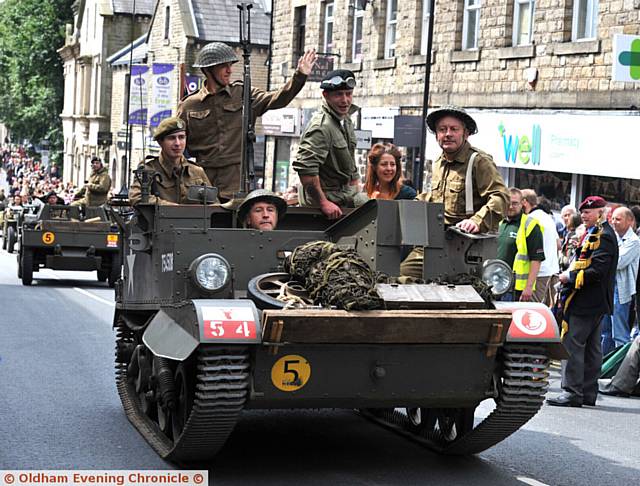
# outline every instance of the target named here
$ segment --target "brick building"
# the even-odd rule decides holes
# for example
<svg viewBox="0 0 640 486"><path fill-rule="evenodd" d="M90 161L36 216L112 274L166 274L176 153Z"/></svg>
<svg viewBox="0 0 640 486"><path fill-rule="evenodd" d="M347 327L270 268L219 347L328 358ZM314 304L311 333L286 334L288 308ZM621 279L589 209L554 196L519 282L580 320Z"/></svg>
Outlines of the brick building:
<svg viewBox="0 0 640 486"><path fill-rule="evenodd" d="M237 1L225 0L157 0L148 30L145 35L109 58L112 69L111 123L110 130L113 135L112 155L120 168L126 155L127 127L126 109L129 81L129 60L133 45L133 65L142 64L148 68L145 81L148 87L144 102L147 115L145 125L132 125L130 139L132 144L130 169L134 169L147 155L158 153L159 147L152 139L153 129L162 118L175 114L178 103L185 93L199 88L203 79L200 70L192 67L199 51L205 44L215 41L225 42L235 48L238 58L242 59L239 42ZM270 16L268 12L268 2L254 1L251 13L251 30L252 52L251 65L252 85L266 90L268 49L270 38ZM258 139L255 149L258 174L264 157L264 137L258 129ZM241 79L243 70L241 62L234 66L232 80ZM117 180L122 181L122 173L118 170Z"/></svg>
<svg viewBox="0 0 640 486"><path fill-rule="evenodd" d="M90 160L93 155L99 155L106 163L110 161L110 151L111 71L106 58L129 43L133 34L136 38L147 30L153 7L153 0L137 0L134 13L132 0L77 0L73 5L74 23L67 26L64 46L57 50L63 61L64 77L64 103L61 115L64 141L63 171L64 179L81 186L90 172ZM116 167L111 164L110 171L113 179Z"/></svg>
<svg viewBox="0 0 640 486"><path fill-rule="evenodd" d="M626 143L640 134L639 84L612 80L613 65L617 60L616 35L640 35L640 0L435 0L429 107L452 103L466 107L478 121L479 133L470 139L473 144L491 153L510 185L533 187L553 200L556 209L567 202L575 203L585 194L601 194L609 200L640 204L640 168ZM354 70L358 82L353 101L361 107L357 122L360 129L372 131L373 141L394 141L395 116L422 114L429 15L429 0L276 0L273 9L273 67L271 81L274 86L285 80L302 49L316 47L320 52L331 53L335 66ZM280 190L297 182L289 167L296 152L298 136L310 111L319 105L321 98L318 83L309 83L283 116L294 122L275 124L267 148L267 182L275 167L274 188ZM440 151L432 135L427 136L427 159L434 159ZM416 149L404 147L409 159L415 157ZM358 158L363 162L366 151L359 151Z"/></svg>

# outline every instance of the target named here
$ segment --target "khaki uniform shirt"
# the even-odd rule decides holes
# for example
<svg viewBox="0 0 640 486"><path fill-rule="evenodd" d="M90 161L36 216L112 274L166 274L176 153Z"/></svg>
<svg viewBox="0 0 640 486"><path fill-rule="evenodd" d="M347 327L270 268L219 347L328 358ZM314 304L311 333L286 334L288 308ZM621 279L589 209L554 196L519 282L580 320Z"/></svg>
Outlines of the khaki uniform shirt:
<svg viewBox="0 0 640 486"><path fill-rule="evenodd" d="M340 191L352 181L360 178L355 162L354 153L356 143L355 132L351 118L347 117L341 121L340 117L324 100L322 107L313 115L302 135L295 161L293 163L293 167L299 175L319 176L321 187L325 194L332 192ZM351 112L357 111L357 107L352 105Z"/></svg>
<svg viewBox="0 0 640 486"><path fill-rule="evenodd" d="M190 156L196 157L198 166L220 168L241 163L241 150L243 138L242 125L243 81L236 81L223 88L217 86L215 94L211 93L205 84L199 91L181 101L178 106L177 115L187 124L187 149ZM252 87L252 109L253 121L264 113L269 110L282 108L289 104L305 84L307 76L296 70L294 75L283 87L276 91L267 92Z"/></svg>
<svg viewBox="0 0 640 486"><path fill-rule="evenodd" d="M442 155L434 162L432 174L431 192L420 194L417 199L444 203L445 225L453 225L465 219L469 219L478 225L481 232L497 231L500 222L505 217L510 198L508 191L500 174L491 156L471 146L467 140L461 148L453 161L449 161ZM465 197L465 183L467 167L473 152L477 152L472 173L473 187L473 209L475 213L471 215L466 213Z"/></svg>
<svg viewBox="0 0 640 486"><path fill-rule="evenodd" d="M211 186L211 184L202 168L189 162L183 156L178 167L175 167L160 154L160 156L148 159L144 164L145 168L152 170L161 175L152 186L151 194L148 202L151 204L165 205L169 203L186 204L198 204L195 202L187 200L188 185L202 185ZM139 182L134 176L134 181L129 190L129 198L133 206L141 200L141 187Z"/></svg>
<svg viewBox="0 0 640 486"><path fill-rule="evenodd" d="M75 200L75 205L93 206L99 206L107 202L108 196L108 192L111 187L111 180L106 167L103 167L96 172L92 172L87 183L84 186L79 193L82 198L76 201Z"/></svg>

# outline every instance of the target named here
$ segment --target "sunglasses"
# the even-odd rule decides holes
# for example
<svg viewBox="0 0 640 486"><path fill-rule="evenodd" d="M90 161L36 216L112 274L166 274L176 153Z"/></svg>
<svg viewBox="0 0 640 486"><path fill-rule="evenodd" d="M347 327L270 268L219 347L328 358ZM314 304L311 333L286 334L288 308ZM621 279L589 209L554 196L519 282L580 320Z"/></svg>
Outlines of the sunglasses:
<svg viewBox="0 0 640 486"><path fill-rule="evenodd" d="M327 80L322 81L321 86L323 88L334 88L346 84L347 88L353 89L356 85L356 81L354 77L348 77L345 79L340 76L335 76Z"/></svg>

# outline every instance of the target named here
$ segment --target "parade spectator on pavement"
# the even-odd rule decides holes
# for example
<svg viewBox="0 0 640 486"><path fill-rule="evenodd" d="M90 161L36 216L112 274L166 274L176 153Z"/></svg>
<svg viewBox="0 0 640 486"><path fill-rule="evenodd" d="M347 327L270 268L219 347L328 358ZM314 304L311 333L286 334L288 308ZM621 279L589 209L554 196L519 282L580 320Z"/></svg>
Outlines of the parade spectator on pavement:
<svg viewBox="0 0 640 486"><path fill-rule="evenodd" d="M640 395L640 336L637 336L633 341L618 370L612 380L608 383L599 385L599 392L605 395L625 397L632 395Z"/></svg>
<svg viewBox="0 0 640 486"><path fill-rule="evenodd" d="M618 259L618 246L615 232L602 216L607 202L599 196L590 196L583 201L579 208L587 230L582 242L579 256L571 265L570 269L562 273L559 278L563 286L561 296L562 322L562 341L570 357L562 362L562 383L563 393L557 397L546 400L552 406L579 407L583 405L595 405L598 391L598 378L602 362L600 335L600 323L604 315L613 312L613 291L616 275L615 269Z"/></svg>
<svg viewBox="0 0 640 486"><path fill-rule="evenodd" d="M581 238L584 233L584 228L582 224L582 220L580 215L574 212L568 219L567 225L565 229L561 244L559 259L560 270L563 271L568 269L570 264L573 260Z"/></svg>
<svg viewBox="0 0 640 486"><path fill-rule="evenodd" d="M614 300L613 313L604 317L602 323L602 354L606 355L615 348L622 346L630 341L630 334L631 328L629 319L631 303L636 293L636 285L638 274L638 267L640 259L640 240L633 229L635 219L631 210L625 207L619 207L613 211L611 217L612 225L616 233L619 247L619 254L616 273L616 283L614 291Z"/></svg>
<svg viewBox="0 0 640 486"><path fill-rule="evenodd" d="M535 289L536 279L541 263L544 259L543 235L538 221L533 217L525 215L522 211L522 193L518 188L509 188L510 196L510 204L507 210L507 217L499 224L498 251L497 257L510 265L515 273L515 292L512 300L530 301Z"/></svg>
<svg viewBox="0 0 640 486"><path fill-rule="evenodd" d="M543 231L544 251L545 258L541 265L540 270L536 279L536 285L532 300L536 302L542 302L551 307L553 302L553 289L556 282L556 276L559 272L558 250L559 240L555 222L551 216L537 206L538 197L533 189L522 189L523 200L522 201L525 214L537 219Z"/></svg>

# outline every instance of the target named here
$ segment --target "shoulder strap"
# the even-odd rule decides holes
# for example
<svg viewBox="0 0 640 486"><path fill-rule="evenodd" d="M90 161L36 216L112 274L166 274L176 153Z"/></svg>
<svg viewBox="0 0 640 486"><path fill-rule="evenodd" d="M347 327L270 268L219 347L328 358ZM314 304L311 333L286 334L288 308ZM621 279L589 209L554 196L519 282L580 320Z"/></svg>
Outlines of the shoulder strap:
<svg viewBox="0 0 640 486"><path fill-rule="evenodd" d="M474 214L473 201L473 172L474 162L478 152L473 152L470 158L468 166L466 171L465 184L465 207L467 215L471 215Z"/></svg>

